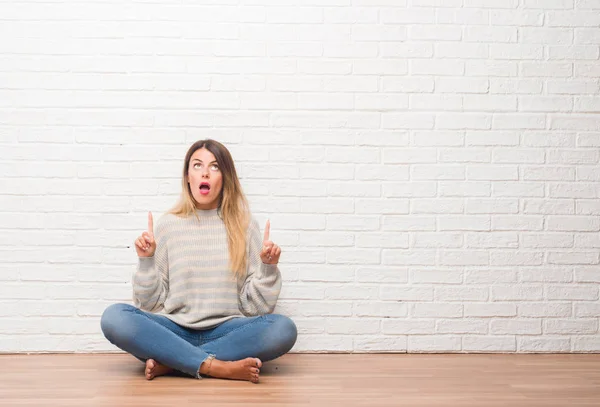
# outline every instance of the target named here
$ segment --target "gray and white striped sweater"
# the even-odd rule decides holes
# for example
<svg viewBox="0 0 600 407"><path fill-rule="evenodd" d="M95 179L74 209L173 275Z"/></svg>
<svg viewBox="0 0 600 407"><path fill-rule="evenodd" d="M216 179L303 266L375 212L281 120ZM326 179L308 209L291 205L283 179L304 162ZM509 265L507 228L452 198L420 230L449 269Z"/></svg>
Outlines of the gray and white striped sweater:
<svg viewBox="0 0 600 407"><path fill-rule="evenodd" d="M229 254L226 227L217 210L196 210L199 219L194 216L182 217L167 213L160 217L155 228L156 250L153 257L140 258L132 279L134 305L143 310L160 314L185 327L196 329L208 329L235 317L261 315L273 312L281 289L281 275L278 266L264 264L259 257L263 241L258 223L253 217L248 229L246 249L248 258L246 277L237 279L229 267Z"/></svg>

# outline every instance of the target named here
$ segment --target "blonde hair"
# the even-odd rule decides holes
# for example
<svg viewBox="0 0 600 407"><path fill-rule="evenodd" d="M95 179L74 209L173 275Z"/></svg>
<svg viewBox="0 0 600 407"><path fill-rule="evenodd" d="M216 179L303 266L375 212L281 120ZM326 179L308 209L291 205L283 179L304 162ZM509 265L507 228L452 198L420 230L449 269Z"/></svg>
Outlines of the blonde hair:
<svg viewBox="0 0 600 407"><path fill-rule="evenodd" d="M236 277L243 277L246 272L247 259L246 248L246 231L249 225L250 217L248 202L242 190L231 154L223 144L211 139L196 141L188 150L185 157L182 178L182 190L179 200L169 213L186 217L196 213L196 202L193 197L188 180L189 163L194 152L204 147L214 155L223 177L222 187L219 198L218 210L224 222L227 231L230 262L230 266Z"/></svg>

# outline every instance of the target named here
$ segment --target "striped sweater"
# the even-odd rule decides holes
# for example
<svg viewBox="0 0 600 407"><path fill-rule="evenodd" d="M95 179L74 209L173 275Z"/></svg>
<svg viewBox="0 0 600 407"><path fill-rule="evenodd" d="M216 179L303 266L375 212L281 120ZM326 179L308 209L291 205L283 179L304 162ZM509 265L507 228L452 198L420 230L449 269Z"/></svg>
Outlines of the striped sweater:
<svg viewBox="0 0 600 407"><path fill-rule="evenodd" d="M261 315L273 312L281 289L281 274L277 265L268 265L261 262L260 255L263 240L258 223L253 217L248 229L246 249L248 260L246 277L236 278L229 266L229 253L226 227L217 210L196 210L197 216L181 217L167 213L160 217L155 228L156 251L152 257L140 257L132 279L134 305L143 310L163 315L180 325L194 329L207 329L236 317Z"/></svg>

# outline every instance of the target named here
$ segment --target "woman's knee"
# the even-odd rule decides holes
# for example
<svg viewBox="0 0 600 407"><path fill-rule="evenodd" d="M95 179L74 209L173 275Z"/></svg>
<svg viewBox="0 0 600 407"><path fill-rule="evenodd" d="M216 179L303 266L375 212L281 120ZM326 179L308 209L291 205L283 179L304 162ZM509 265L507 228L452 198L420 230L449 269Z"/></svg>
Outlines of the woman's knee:
<svg viewBox="0 0 600 407"><path fill-rule="evenodd" d="M100 323L102 332L108 340L112 342L115 337L119 332L123 332L124 324L127 315L126 311L130 311L135 308L132 305L120 303L109 305L102 314Z"/></svg>
<svg viewBox="0 0 600 407"><path fill-rule="evenodd" d="M296 325L289 317L278 314L271 314L272 318L274 319L273 323L273 327L280 342L280 345L284 352L288 352L293 347L296 342L297 338L297 329Z"/></svg>

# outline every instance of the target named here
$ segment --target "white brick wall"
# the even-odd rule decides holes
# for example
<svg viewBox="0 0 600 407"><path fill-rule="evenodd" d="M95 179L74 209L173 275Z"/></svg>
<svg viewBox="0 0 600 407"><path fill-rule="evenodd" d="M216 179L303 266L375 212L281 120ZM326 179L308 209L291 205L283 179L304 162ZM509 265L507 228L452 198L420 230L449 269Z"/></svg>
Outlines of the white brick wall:
<svg viewBox="0 0 600 407"><path fill-rule="evenodd" d="M271 218L273 238L284 247L281 267L286 282L277 311L295 318L301 334L294 351L523 352L600 352L600 255L600 166L600 1L594 0L210 0L187 2L30 1L0 1L0 352L74 351L83 352L115 350L100 333L99 317L107 304L130 300L130 272L136 261L131 243L145 224L145 211L163 212L173 204L179 191L179 171L186 148L198 138L214 137L231 147L256 216L262 221Z"/></svg>

